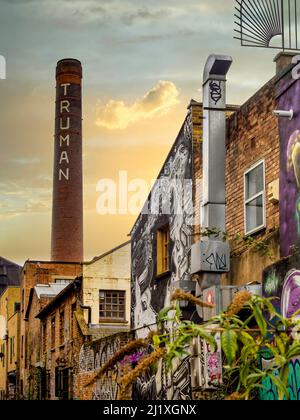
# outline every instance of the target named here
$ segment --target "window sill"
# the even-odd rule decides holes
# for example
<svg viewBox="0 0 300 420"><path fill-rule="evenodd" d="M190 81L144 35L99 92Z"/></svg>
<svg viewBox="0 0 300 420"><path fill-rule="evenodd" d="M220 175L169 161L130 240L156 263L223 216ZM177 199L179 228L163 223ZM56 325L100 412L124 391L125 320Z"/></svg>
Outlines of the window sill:
<svg viewBox="0 0 300 420"><path fill-rule="evenodd" d="M266 226L264 225L262 226L257 228L252 230L253 231L250 231L246 233L245 232L245 237L247 237L256 236L266 231Z"/></svg>
<svg viewBox="0 0 300 420"><path fill-rule="evenodd" d="M99 324L109 324L126 325L130 323L128 321L124 321L112 319L100 319L99 322Z"/></svg>
<svg viewBox="0 0 300 420"><path fill-rule="evenodd" d="M156 280L161 280L171 275L171 271L169 270L163 273L159 274L156 275Z"/></svg>

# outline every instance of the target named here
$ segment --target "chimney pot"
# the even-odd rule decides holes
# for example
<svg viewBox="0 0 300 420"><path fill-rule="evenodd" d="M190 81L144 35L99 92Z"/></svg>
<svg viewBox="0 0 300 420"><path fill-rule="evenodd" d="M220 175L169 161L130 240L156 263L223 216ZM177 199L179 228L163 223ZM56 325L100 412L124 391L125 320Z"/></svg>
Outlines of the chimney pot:
<svg viewBox="0 0 300 420"><path fill-rule="evenodd" d="M281 73L281 72L289 67L292 63L292 58L298 54L294 52L281 51L275 56L274 61L276 64L276 73L277 75Z"/></svg>

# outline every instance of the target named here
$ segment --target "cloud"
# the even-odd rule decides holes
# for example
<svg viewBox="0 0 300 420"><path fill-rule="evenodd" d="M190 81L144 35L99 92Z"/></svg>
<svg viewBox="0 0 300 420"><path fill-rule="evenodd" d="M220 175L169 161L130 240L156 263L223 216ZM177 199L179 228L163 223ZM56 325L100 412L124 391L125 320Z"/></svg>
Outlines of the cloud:
<svg viewBox="0 0 300 420"><path fill-rule="evenodd" d="M171 12L170 10L165 8L163 9L158 9L153 11L145 7L144 7L132 12L124 12L120 17L122 22L127 25L131 25L136 21L152 21L161 20L166 17L170 16Z"/></svg>
<svg viewBox="0 0 300 420"><path fill-rule="evenodd" d="M123 101L110 100L106 105L98 110L98 117L96 121L97 126L106 128L111 130L118 129L125 129L132 123L151 118L155 116L159 116L167 114L178 102L179 91L172 81L159 81L159 83L149 91L140 99L136 100L134 104L130 106L126 105Z"/></svg>
<svg viewBox="0 0 300 420"><path fill-rule="evenodd" d="M40 163L40 159L38 158L34 158L34 157L32 158L19 158L11 159L11 162L14 163L21 165L30 165Z"/></svg>

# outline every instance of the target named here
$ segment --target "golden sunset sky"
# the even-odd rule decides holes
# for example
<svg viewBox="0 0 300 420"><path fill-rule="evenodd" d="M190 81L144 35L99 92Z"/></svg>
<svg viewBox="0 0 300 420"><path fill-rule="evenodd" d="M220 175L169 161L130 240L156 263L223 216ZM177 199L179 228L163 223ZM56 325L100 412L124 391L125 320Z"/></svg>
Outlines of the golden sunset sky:
<svg viewBox="0 0 300 420"><path fill-rule="evenodd" d="M95 209L99 194L96 190L97 182L105 177L117 181L119 171L128 171L129 180L140 177L148 182L156 177L181 126L191 98L201 100L202 72L207 56L213 53L232 55L234 62L228 77L228 103L241 104L275 73L275 65L272 60L277 52L260 49L241 48L238 41L233 39L234 1L228 0L99 0L0 0L0 54L7 59L7 80L0 80L0 255L22 264L27 259L47 261L50 257L50 245L55 79L55 65L60 58L71 57L81 60L83 67L84 165L85 259L89 260L126 240L137 215L100 216Z"/></svg>

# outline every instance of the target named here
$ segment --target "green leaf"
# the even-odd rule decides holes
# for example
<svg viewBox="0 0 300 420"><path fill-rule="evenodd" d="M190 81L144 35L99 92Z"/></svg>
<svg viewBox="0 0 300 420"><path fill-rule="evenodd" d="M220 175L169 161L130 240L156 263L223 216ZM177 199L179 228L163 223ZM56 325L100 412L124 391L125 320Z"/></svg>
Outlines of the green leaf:
<svg viewBox="0 0 300 420"><path fill-rule="evenodd" d="M176 308L176 316L177 320L180 320L181 315L181 311L179 303L177 303Z"/></svg>
<svg viewBox="0 0 300 420"><path fill-rule="evenodd" d="M287 358L289 361L294 358L298 356L300 356L300 347L299 343L296 343L292 346L291 346L287 354Z"/></svg>
<svg viewBox="0 0 300 420"><path fill-rule="evenodd" d="M269 373L268 375L278 390L279 400L283 400L285 396L288 400L289 398L289 392L287 387L278 376L272 375L274 374Z"/></svg>
<svg viewBox="0 0 300 420"><path fill-rule="evenodd" d="M155 348L159 348L161 341L159 336L158 335L154 335L153 338L153 343Z"/></svg>
<svg viewBox="0 0 300 420"><path fill-rule="evenodd" d="M270 320L272 321L277 315L276 309L275 308L271 302L271 301L266 299L264 302L268 309L270 316Z"/></svg>
<svg viewBox="0 0 300 420"><path fill-rule="evenodd" d="M285 343L285 341L281 333L280 335L279 335L275 337L276 343L277 346L281 354L281 355L285 355L286 348Z"/></svg>
<svg viewBox="0 0 300 420"><path fill-rule="evenodd" d="M158 317L158 321L164 321L165 319L168 315L171 310L174 310L174 307L172 306L168 306L170 307L165 308L159 312Z"/></svg>
<svg viewBox="0 0 300 420"><path fill-rule="evenodd" d="M255 344L255 342L252 336L246 332L244 331L240 331L238 337L239 339L244 345L245 346L252 344Z"/></svg>
<svg viewBox="0 0 300 420"><path fill-rule="evenodd" d="M259 346L256 343L245 346L242 350L241 354L241 358L244 362L248 361L248 360L251 355L251 359L257 359L257 355L259 350Z"/></svg>
<svg viewBox="0 0 300 420"><path fill-rule="evenodd" d="M202 337L205 341L209 343L212 348L213 352L214 352L217 350L218 346L216 341L213 335L209 333L202 328L198 327L200 326L196 326L192 329L195 331L196 335Z"/></svg>
<svg viewBox="0 0 300 420"><path fill-rule="evenodd" d="M280 378L283 383L287 386L288 385L289 377L290 368L289 363L286 363L285 366L282 367L280 371Z"/></svg>
<svg viewBox="0 0 300 420"><path fill-rule="evenodd" d="M238 349L238 345L237 341L238 337L235 331L228 329L222 333L221 340L222 348L226 357L228 364L231 366L235 360Z"/></svg>
<svg viewBox="0 0 300 420"><path fill-rule="evenodd" d="M267 333L267 324L262 312L258 305L254 305L253 308L254 317L255 317L257 323L263 337L266 337Z"/></svg>
<svg viewBox="0 0 300 420"><path fill-rule="evenodd" d="M240 368L240 380L242 384L246 389L247 386L247 379L249 375L250 369L250 365L247 363Z"/></svg>

